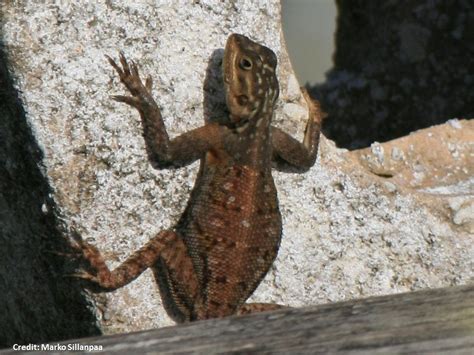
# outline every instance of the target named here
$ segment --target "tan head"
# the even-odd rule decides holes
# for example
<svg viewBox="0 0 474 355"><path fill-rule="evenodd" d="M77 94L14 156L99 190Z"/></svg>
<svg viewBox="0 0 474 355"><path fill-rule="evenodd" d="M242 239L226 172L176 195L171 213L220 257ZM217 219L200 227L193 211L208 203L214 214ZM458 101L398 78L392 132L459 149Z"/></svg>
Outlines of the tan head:
<svg viewBox="0 0 474 355"><path fill-rule="evenodd" d="M279 91L279 86L276 74L277 58L274 52L268 48L257 43L242 35L237 34L233 34L228 37L225 49L223 63L223 75L226 94L226 101L232 122L238 125L246 122L256 117L260 118L267 114L271 116L274 105L278 97Z"/></svg>

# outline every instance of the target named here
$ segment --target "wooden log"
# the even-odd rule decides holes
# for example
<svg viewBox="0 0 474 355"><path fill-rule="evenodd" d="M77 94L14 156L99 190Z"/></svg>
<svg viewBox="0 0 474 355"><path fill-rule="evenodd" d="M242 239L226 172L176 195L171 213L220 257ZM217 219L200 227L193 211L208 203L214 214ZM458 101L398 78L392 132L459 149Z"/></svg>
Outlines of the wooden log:
<svg viewBox="0 0 474 355"><path fill-rule="evenodd" d="M104 351L117 354L140 353L196 353L209 354L234 352L243 353L311 353L392 354L396 353L463 354L474 354L474 285L462 286L367 298L338 303L295 309L287 309L266 313L197 322L183 325L140 332L74 340L62 343L67 346L92 345L102 346Z"/></svg>

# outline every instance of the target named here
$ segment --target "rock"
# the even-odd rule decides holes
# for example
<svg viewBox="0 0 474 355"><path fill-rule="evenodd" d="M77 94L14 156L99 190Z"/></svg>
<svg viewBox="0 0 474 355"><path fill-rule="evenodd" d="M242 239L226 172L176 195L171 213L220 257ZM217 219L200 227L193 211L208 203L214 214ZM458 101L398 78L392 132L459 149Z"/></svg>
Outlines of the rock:
<svg viewBox="0 0 474 355"><path fill-rule="evenodd" d="M458 119L454 118L456 119L451 119L446 122L451 125L454 128L458 129L462 129L462 126Z"/></svg>
<svg viewBox="0 0 474 355"><path fill-rule="evenodd" d="M422 61L426 56L426 48L430 38L431 32L427 29L423 27L416 24L410 23L403 23L400 27L399 33L400 45L400 57L402 61L406 61L414 63Z"/></svg>
<svg viewBox="0 0 474 355"><path fill-rule="evenodd" d="M382 165L383 165L384 161L384 150L382 146L381 146L379 142L373 142L371 146L371 151L374 156L379 164Z"/></svg>
<svg viewBox="0 0 474 355"><path fill-rule="evenodd" d="M394 193L397 191L397 186L394 184L388 181L387 181L383 183L385 184L384 185L389 192Z"/></svg>
<svg viewBox="0 0 474 355"><path fill-rule="evenodd" d="M303 121L307 116L307 110L299 104L290 103L286 103L283 108L283 112L285 116L286 117L290 119L295 119L298 121Z"/></svg>
<svg viewBox="0 0 474 355"><path fill-rule="evenodd" d="M146 157L139 118L135 111L110 99L110 94L123 94L125 90L105 58L104 53L116 58L119 50L123 50L127 58L137 61L143 74L152 74L154 81L154 94L162 109L171 137L203 124L205 120L222 113L222 91L215 82L221 70L219 63L227 37L232 32L243 33L273 49L279 55L279 78L287 78L293 75L281 36L279 1L234 4L221 2L195 1L183 6L165 1L122 1L84 4L71 2L65 7L49 0L39 8L32 3L16 4L2 3L2 36L19 92L27 114L26 118L5 116L10 139L0 139L0 146L9 152L10 146L26 147L26 151L1 155L22 178L3 177L4 190L29 195L22 191L32 191L31 184L39 179L52 194L46 204L47 193L39 193L38 202L14 198L30 208L17 208L23 219L12 218L9 213L14 209L6 202L1 204L0 221L4 254L23 256L22 262L12 256L3 258L7 266L0 271L7 280L8 289L1 288L0 300L9 316L1 317L0 327L10 331L4 343L48 341L97 334L96 322L105 333L129 331L173 324L165 313L151 272L147 272L132 284L116 292L91 296L97 307L92 312L86 308L91 299L79 293L79 282L57 282L73 271L63 262L53 262L44 249L56 249L70 238L72 228L76 228L82 237L98 246L112 268L161 230L172 227L183 210L194 182L198 164L179 170L153 171ZM17 121L30 128L44 156L18 170L23 158L36 153L15 137L20 135ZM48 210L54 218L51 228L59 229L59 242L41 224L41 219ZM44 177L31 178L35 163L44 166ZM280 99L279 122L288 121L281 111L286 102ZM300 132L304 130L305 118L293 124ZM34 216L38 222L30 227L25 221ZM281 82L282 94L286 94L287 79ZM292 104L296 105L296 89L292 88ZM30 306L19 310L11 302ZM53 273L45 265L58 265ZM45 302L39 304L36 295L41 295ZM45 261L39 265L38 252ZM63 297L73 289L74 295Z"/></svg>
<svg viewBox="0 0 474 355"><path fill-rule="evenodd" d="M40 202L34 209L35 216L51 211L52 223L64 241L70 240L72 227L76 228L83 238L95 244L105 254L109 266L113 268L160 231L172 227L184 209L195 179L198 163L179 170L153 170L147 160L138 115L134 110L110 100L109 95L125 92L103 55L116 56L119 49L139 63L142 74L152 74L155 83L154 94L162 110L171 137L203 124L204 118L220 113L219 91L212 97L216 67L228 34L232 32L244 33L273 49L278 54L281 95L275 124L301 140L307 118L287 114L305 107L301 101L292 101L297 95L288 79L292 72L281 34L279 6L276 0L256 4L197 1L184 6L162 2L135 1L132 5L126 2L77 4L61 7L51 0L42 12L33 4L3 5L3 28L5 45L27 115L26 119L44 155L36 160L45 168L39 176L50 196L45 209ZM250 300L300 306L354 298L466 283L472 279L473 240L470 234L445 217L447 212L426 201L440 197L422 190L434 186L431 182L453 183L472 174L462 137L471 134L469 121L460 121L464 129L436 126L421 148L407 137L398 141L379 144L375 160L380 163L382 176L374 175L361 156L374 157L371 151L350 152L337 147L322 135L318 162L307 174L274 173L283 219L283 240L277 262ZM130 285L108 294L82 294L85 306L78 301L71 311L79 325L88 300L92 300L95 306L91 311L103 333L127 332L173 324L163 310L153 275L148 270ZM0 292L1 304L18 302L35 310L37 296L31 267L18 276L13 259L7 258L11 284L8 292ZM5 239L4 253L18 252L23 264L32 263L28 238L36 232L36 225L25 232L21 221L8 225L14 238ZM8 342L17 341L30 318L28 309L8 306L6 312L15 312L19 321L0 324L13 330ZM38 311L29 339L59 339L57 329L41 338L42 326L50 327L51 319ZM54 282L49 282L42 290L51 302L56 301L58 309L68 309L69 300L54 298ZM448 163L456 164L451 175L443 175L433 156L441 152ZM414 173L410 166L422 164L425 176L413 188ZM35 152L27 150L11 157L10 167ZM23 191L23 180L4 179L8 186ZM24 176L30 176L37 166L21 164ZM24 221L30 219L28 208L17 209ZM58 241L42 230L43 239L54 245ZM58 313L58 323L67 321L73 315ZM1 217L11 207L1 204ZM58 267L55 272L62 276L68 270ZM457 156L448 149L448 143L454 145ZM6 118L13 128L17 118ZM42 243L36 242L35 250L42 251ZM463 211L456 220L466 221ZM47 265L50 257L40 252ZM67 292L63 284L57 292ZM387 176L393 176L387 186Z"/></svg>
<svg viewBox="0 0 474 355"><path fill-rule="evenodd" d="M474 142L474 120L452 120L445 124L423 129L402 138L384 143L373 143L370 148L353 151L352 155L357 157L362 165L369 171L377 175L391 176L394 183L404 186L411 186L421 190L431 191L442 186L456 185L460 182L469 180L474 174L474 148L472 142Z"/></svg>
<svg viewBox="0 0 474 355"><path fill-rule="evenodd" d="M458 196L449 198L448 201L449 206L452 211L452 220L454 224L463 227L468 233L474 234L474 198L471 193L471 196L467 195ZM471 181L471 185L474 184L474 181Z"/></svg>
<svg viewBox="0 0 474 355"><path fill-rule="evenodd" d="M288 79L287 90L287 97L288 101L295 101L299 99L301 97L300 86L295 75L289 75Z"/></svg>

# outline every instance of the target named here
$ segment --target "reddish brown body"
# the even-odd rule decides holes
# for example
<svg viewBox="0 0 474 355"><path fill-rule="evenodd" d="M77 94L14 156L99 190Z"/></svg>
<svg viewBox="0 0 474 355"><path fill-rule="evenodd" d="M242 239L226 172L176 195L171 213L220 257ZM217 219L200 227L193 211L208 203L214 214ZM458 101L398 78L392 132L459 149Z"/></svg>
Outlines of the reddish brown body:
<svg viewBox="0 0 474 355"><path fill-rule="evenodd" d="M312 101L304 90L304 94L309 106L310 114L303 144L270 124L279 89L276 74L277 57L271 50L241 35L233 34L228 38L223 61L223 73L229 117L226 124L212 123L169 140L160 111L151 95L151 77L143 86L135 63L129 64L121 54L121 67L108 58L132 96L114 96L115 100L124 102L136 108L141 115L149 158L154 167L182 166L201 158L201 168L187 207L180 220L173 230L161 232L116 269L110 271L96 248L84 242L80 245L82 256L88 261L90 271L84 271L77 276L90 281L99 291L112 291L132 281L150 266L154 271L167 312L178 322L189 321L278 308L276 304L244 304L269 270L278 252L282 230L276 190L271 173L272 163L291 165L302 170L307 170L315 163L322 115L317 103Z"/></svg>

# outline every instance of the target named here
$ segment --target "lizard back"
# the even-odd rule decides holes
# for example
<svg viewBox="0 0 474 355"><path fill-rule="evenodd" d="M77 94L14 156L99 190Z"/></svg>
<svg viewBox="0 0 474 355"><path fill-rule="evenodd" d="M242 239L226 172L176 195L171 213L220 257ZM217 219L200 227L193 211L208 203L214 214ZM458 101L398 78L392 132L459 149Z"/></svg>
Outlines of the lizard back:
<svg viewBox="0 0 474 355"><path fill-rule="evenodd" d="M234 34L228 39L223 60L223 73L230 124L218 139L222 142L203 157L201 168L186 210L176 228L186 244L198 278L201 292L198 302L182 301L199 305L195 313L206 312L196 317L212 317L233 314L252 293L268 271L276 257L280 243L282 228L276 190L271 173L271 135L270 127L274 104L278 95L278 82L275 75L276 57L271 50L252 41L246 37ZM168 285L177 290L180 285Z"/></svg>

